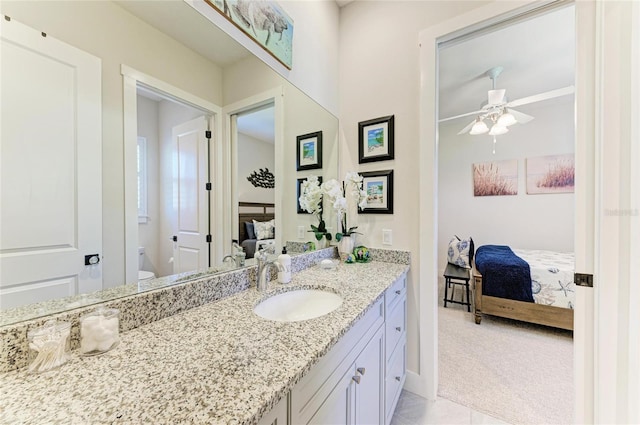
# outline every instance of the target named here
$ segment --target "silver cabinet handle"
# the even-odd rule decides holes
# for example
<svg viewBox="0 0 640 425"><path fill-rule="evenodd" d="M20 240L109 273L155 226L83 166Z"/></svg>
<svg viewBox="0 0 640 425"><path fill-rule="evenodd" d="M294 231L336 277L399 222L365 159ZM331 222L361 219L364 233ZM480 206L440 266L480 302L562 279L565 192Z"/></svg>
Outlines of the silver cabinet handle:
<svg viewBox="0 0 640 425"><path fill-rule="evenodd" d="M356 375L354 376L352 376L352 380L354 381L358 384L360 383L361 377Z"/></svg>
<svg viewBox="0 0 640 425"><path fill-rule="evenodd" d="M401 332L401 327L396 327L396 329L395 327L396 331Z"/></svg>
<svg viewBox="0 0 640 425"><path fill-rule="evenodd" d="M361 374L362 375L364 375L366 370L364 367L359 367L358 369L357 367L357 372Z"/></svg>
<svg viewBox="0 0 640 425"><path fill-rule="evenodd" d="M398 295L402 294L401 293L401 290L397 290L394 292Z"/></svg>
<svg viewBox="0 0 640 425"><path fill-rule="evenodd" d="M401 377L400 376L396 376L395 378L397 381L401 381Z"/></svg>

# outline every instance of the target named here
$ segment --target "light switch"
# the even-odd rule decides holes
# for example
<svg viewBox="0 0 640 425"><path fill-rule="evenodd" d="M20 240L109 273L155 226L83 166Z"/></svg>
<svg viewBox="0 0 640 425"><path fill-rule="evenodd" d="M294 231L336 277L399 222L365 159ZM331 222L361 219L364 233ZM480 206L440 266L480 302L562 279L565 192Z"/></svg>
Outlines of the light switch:
<svg viewBox="0 0 640 425"><path fill-rule="evenodd" d="M298 239L304 239L305 234L304 227L305 226L298 226L298 232L297 230Z"/></svg>
<svg viewBox="0 0 640 425"><path fill-rule="evenodd" d="M385 245L392 245L392 230L390 229L383 229L382 232L382 244Z"/></svg>

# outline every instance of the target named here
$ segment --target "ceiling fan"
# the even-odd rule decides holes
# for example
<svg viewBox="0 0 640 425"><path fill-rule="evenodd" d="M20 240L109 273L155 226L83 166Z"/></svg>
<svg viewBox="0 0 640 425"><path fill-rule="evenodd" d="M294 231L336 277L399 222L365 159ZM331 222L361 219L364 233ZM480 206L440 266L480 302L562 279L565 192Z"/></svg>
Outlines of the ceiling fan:
<svg viewBox="0 0 640 425"><path fill-rule="evenodd" d="M550 99L574 93L575 89L573 85L545 92L511 101L506 100L506 89L496 89L496 81L498 77L503 71L503 67L497 66L486 71L485 75L489 77L492 81L492 89L488 91L488 99L479 110L441 119L439 121L440 123L476 114L476 118L461 130L458 135L466 133L473 135L487 134L494 137L494 147L496 141L495 137L509 131L508 127L514 124L519 123L524 124L534 119L534 117L512 109L515 107ZM487 126L488 121L492 127Z"/></svg>

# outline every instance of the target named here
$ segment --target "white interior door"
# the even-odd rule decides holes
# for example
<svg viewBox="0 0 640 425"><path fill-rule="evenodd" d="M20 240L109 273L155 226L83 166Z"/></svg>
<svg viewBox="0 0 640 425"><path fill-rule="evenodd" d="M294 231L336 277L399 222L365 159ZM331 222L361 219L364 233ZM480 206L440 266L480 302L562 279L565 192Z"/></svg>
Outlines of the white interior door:
<svg viewBox="0 0 640 425"><path fill-rule="evenodd" d="M207 128L207 121L204 116L179 125L173 128L174 151L174 236L174 273L180 273L209 267L209 244L207 238L209 227L209 205L206 187L208 180L208 156L207 139L205 135Z"/></svg>
<svg viewBox="0 0 640 425"><path fill-rule="evenodd" d="M101 258L102 236L101 153L101 63L100 59L13 20L3 19L0 24L1 109L0 164L1 203L0 208L0 308L4 309L60 297L102 289L101 263L85 267L85 256L94 254Z"/></svg>

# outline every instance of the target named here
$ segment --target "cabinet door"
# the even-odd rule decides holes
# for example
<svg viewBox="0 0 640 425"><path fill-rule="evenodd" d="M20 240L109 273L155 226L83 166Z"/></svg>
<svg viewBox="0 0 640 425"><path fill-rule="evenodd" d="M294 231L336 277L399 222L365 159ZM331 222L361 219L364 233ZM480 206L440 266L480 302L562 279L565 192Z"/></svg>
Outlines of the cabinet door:
<svg viewBox="0 0 640 425"><path fill-rule="evenodd" d="M384 424L384 327L381 327L365 347L356 360L355 365L356 376L360 377L359 383L355 384L356 408L356 424Z"/></svg>
<svg viewBox="0 0 640 425"><path fill-rule="evenodd" d="M311 424L323 425L330 424L339 425L355 424L355 387L356 383L354 379L360 378L354 374L355 369L352 366L342 377L336 386L330 394L325 400L308 423Z"/></svg>

